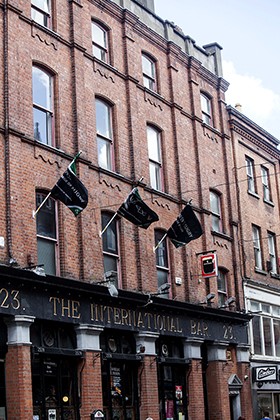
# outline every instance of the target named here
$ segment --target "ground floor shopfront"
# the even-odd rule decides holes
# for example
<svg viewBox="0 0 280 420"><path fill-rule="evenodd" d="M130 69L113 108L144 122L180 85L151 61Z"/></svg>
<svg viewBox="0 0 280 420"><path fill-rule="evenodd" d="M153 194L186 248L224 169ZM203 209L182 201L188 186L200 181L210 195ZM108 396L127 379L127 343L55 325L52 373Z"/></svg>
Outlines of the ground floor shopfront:
<svg viewBox="0 0 280 420"><path fill-rule="evenodd" d="M154 420L235 419L242 414L248 420L252 420L251 390L249 377L250 373L248 358L247 329L248 317L242 314L182 303L155 297L152 304L144 294L119 291L119 297L110 297L107 288L54 277L40 277L32 272L16 269L0 268L0 419L67 420L91 419L96 411L103 413L106 420L137 420L150 418Z"/></svg>

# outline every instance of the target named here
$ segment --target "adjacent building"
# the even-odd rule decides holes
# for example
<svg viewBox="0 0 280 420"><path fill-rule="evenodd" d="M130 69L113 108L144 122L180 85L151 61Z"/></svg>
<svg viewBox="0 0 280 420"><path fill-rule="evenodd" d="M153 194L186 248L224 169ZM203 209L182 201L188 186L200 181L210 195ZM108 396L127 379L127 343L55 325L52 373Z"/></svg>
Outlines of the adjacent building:
<svg viewBox="0 0 280 420"><path fill-rule="evenodd" d="M242 414L248 420L253 420L253 401L264 401L254 376L262 365L272 370L277 364L278 344L271 345L271 358L263 359L265 342L255 341L252 361L254 394L252 401L249 332L248 326L252 319L252 328L271 326L270 333L276 344L277 318L279 207L279 153L276 148L278 142L237 111L226 106L225 93L229 85L223 78L220 45L213 43L200 47L176 25L157 17L153 0L68 0L1 0L1 33L3 48L0 59L2 100L0 104L0 188L1 192L0 241L0 419L70 419L143 420L235 419ZM88 205L77 217L62 203L48 195L78 152L77 175L88 190ZM191 205L203 229L203 235L177 249L165 235L187 204ZM143 201L158 215L158 220L144 230L116 213L135 186ZM257 227L267 234L266 253L261 257L262 265L270 259L271 266L253 266ZM258 190L251 194L241 182L250 172L249 158L259 164ZM278 378L272 384L263 386L274 399L273 411L279 408L279 394L273 394ZM269 316L252 317L260 305ZM261 178L264 193L268 194L264 201L261 193ZM264 187L265 179L269 180L268 193ZM262 292L273 295L271 302ZM263 211L271 216L262 219Z"/></svg>
<svg viewBox="0 0 280 420"><path fill-rule="evenodd" d="M262 418L264 411L269 411L271 418L280 411L279 369L280 345L280 304L279 295L280 291L279 260L278 256L279 244L279 158L280 154L277 148L279 141L251 121L242 114L242 109L237 110L229 107L229 118L235 158L234 169L238 193L240 230L240 247L241 257L240 274L243 280L245 305L246 311L254 315L250 328L252 389L254 412L254 418Z"/></svg>

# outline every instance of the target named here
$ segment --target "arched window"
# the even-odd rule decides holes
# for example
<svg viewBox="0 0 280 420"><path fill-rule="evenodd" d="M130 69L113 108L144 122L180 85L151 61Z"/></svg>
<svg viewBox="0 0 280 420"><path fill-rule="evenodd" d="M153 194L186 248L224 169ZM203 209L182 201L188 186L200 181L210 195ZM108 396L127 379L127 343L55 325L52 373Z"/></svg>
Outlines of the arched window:
<svg viewBox="0 0 280 420"><path fill-rule="evenodd" d="M34 21L41 25L46 27L50 27L51 25L51 0L31 0L31 16Z"/></svg>
<svg viewBox="0 0 280 420"><path fill-rule="evenodd" d="M201 93L200 97L201 101L202 119L204 123L208 125L213 126L213 121L212 108L211 99L206 95L202 93Z"/></svg>
<svg viewBox="0 0 280 420"><path fill-rule="evenodd" d="M98 163L100 167L110 170L113 170L113 144L112 121L112 106L103 100L97 98L95 102L96 114L96 132L98 155Z"/></svg>
<svg viewBox="0 0 280 420"><path fill-rule="evenodd" d="M159 130L151 126L147 126L147 135L148 147L149 159L150 179L150 183L152 188L159 191L163 191L163 184L162 161L162 153L161 138L161 134Z"/></svg>
<svg viewBox="0 0 280 420"><path fill-rule="evenodd" d="M157 90L156 75L156 70L155 61L151 58L145 54L142 54L142 62L143 80L144 86L149 89L155 91Z"/></svg>
<svg viewBox="0 0 280 420"><path fill-rule="evenodd" d="M57 248L58 248L56 214L56 201L49 197L45 203L36 216L37 240L38 265L43 265L46 274L57 275ZM36 208L38 208L46 197L47 194L42 192L36 192Z"/></svg>
<svg viewBox="0 0 280 420"><path fill-rule="evenodd" d="M37 66L33 66L32 73L33 104L33 114L34 134L34 138L39 141L45 144L53 146L54 142L53 128L54 124L53 99L53 77L48 73Z"/></svg>
<svg viewBox="0 0 280 420"><path fill-rule="evenodd" d="M91 25L92 33L92 47L93 55L97 58L105 62L109 62L108 51L108 30L100 24L94 21L93 20Z"/></svg>

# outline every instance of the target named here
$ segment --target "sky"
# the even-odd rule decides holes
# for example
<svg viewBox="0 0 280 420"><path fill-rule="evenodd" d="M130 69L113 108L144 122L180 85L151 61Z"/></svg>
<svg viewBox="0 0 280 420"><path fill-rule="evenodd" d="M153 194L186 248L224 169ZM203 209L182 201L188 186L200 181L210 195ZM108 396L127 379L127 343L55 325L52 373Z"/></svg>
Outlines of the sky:
<svg viewBox="0 0 280 420"><path fill-rule="evenodd" d="M155 12L160 18L173 22L181 28L185 35L189 35L199 47L216 42L222 47L223 77L231 84L226 94L226 103L234 107L239 102L242 106L242 113L280 141L280 0L155 0Z"/></svg>

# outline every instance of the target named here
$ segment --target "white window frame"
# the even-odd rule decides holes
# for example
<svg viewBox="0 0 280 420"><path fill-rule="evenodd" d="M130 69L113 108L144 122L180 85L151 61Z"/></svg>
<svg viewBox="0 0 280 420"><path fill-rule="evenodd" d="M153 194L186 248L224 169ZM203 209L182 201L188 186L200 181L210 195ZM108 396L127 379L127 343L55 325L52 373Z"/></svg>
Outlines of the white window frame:
<svg viewBox="0 0 280 420"><path fill-rule="evenodd" d="M220 268L218 270L217 282L218 300L218 306L220 307L224 306L227 299L228 294L227 289L227 272L224 270ZM221 283L224 287L222 288L218 287L220 286Z"/></svg>
<svg viewBox="0 0 280 420"><path fill-rule="evenodd" d="M275 234L268 232L268 245L269 255L269 259L271 266L271 272L273 273L277 273L277 264L275 240Z"/></svg>
<svg viewBox="0 0 280 420"><path fill-rule="evenodd" d="M252 349L253 356L259 356L261 355L270 360L275 358L280 360L280 307L269 303L260 302L251 300L249 310L254 314L255 322L258 318L259 324L259 330L257 331L253 329L253 319L250 323L251 349ZM267 334L266 326L268 326L269 330L271 354L267 351L268 347L268 343L265 339ZM260 342L260 353L257 353L255 347L255 341L259 336ZM265 327L264 321L267 323ZM276 341L277 337L278 339L277 344Z"/></svg>
<svg viewBox="0 0 280 420"><path fill-rule="evenodd" d="M163 185L163 181L162 158L162 145L161 132L153 126L149 125L147 127L147 137L149 158L150 182L152 188L159 191L163 191L164 186Z"/></svg>
<svg viewBox="0 0 280 420"><path fill-rule="evenodd" d="M202 117L203 123L204 123L210 126L213 126L212 104L210 97L203 93L201 93L200 96L201 107Z"/></svg>
<svg viewBox="0 0 280 420"><path fill-rule="evenodd" d="M54 272L49 272L48 267L44 267L46 274L59 275L58 247L58 232L57 219L58 221L57 212L57 201L49 197L40 210L36 218L37 225L36 227L37 245L41 239L42 240L49 243L53 245L54 249L54 258L53 265L55 268ZM38 224L42 220L44 209L50 208L52 204L54 207L53 218L54 218L53 222L55 227L53 237L48 235L43 234L42 232L38 232ZM37 208L42 202L47 195L47 193L40 191L36 191L36 204ZM45 263L38 259L38 265Z"/></svg>
<svg viewBox="0 0 280 420"><path fill-rule="evenodd" d="M152 58L147 55L143 53L142 54L142 62L143 80L144 86L148 89L153 90L151 91L156 91L157 87L156 78L156 67L155 62Z"/></svg>
<svg viewBox="0 0 280 420"><path fill-rule="evenodd" d="M159 289L164 283L170 283L170 279L169 256L169 252L167 238L162 239L165 234L166 233L160 230L155 230L155 247L160 243L155 252L156 254L157 283ZM165 293L159 296L169 298L170 294L169 290ZM161 281L163 277L167 281Z"/></svg>
<svg viewBox="0 0 280 420"><path fill-rule="evenodd" d="M215 191L210 190L210 200L211 218L211 222L212 230L216 232L222 233L223 231L222 217L221 210L221 195ZM216 203L214 207L214 202Z"/></svg>
<svg viewBox="0 0 280 420"><path fill-rule="evenodd" d="M254 160L248 157L245 158L246 164L247 183L248 188L248 192L250 192L254 194L256 194L256 186L254 170Z"/></svg>
<svg viewBox="0 0 280 420"><path fill-rule="evenodd" d="M54 146L54 110L53 112L54 104L53 106L54 100L53 77L48 72L37 66L33 64L32 71L33 102L33 120L34 138L38 141L42 143L50 146ZM45 104L36 101L36 97L38 90L37 84L41 80L42 87L45 84L46 95L44 95L44 100ZM41 125L41 131L40 129L40 125L39 121L45 120Z"/></svg>
<svg viewBox="0 0 280 420"><path fill-rule="evenodd" d="M106 62L108 62L108 30L105 28L100 24L95 21L91 21L92 41L92 51L94 56L100 60ZM97 30L101 34L102 42L100 42L96 39L95 35L94 30Z"/></svg>
<svg viewBox="0 0 280 420"><path fill-rule="evenodd" d="M120 279L120 254L119 231L119 221L115 218L110 224L105 231L102 236L102 250L103 254L104 274L108 271L105 266L105 261L106 257L114 261L115 270L111 270L117 272L116 277L114 277L109 281L117 287L119 287ZM101 219L102 229L104 229L107 224L111 219L114 215L110 213L106 212L101 212ZM111 237L111 242L113 238L114 245L115 249L107 246L107 250L104 243L108 243L109 235L115 235L115 238Z"/></svg>
<svg viewBox="0 0 280 420"><path fill-rule="evenodd" d="M261 239L260 241L261 235L261 231L259 227L253 224L252 229L253 242L254 254L255 268L261 270L263 269L263 260L261 244Z"/></svg>
<svg viewBox="0 0 280 420"><path fill-rule="evenodd" d="M112 115L112 106L107 102L97 97L95 101L96 117L96 137L98 157L98 162L99 166L105 169L112 171L114 170L113 159L113 138ZM99 115L98 114L97 110L100 105L101 114ZM100 117L101 122L99 121L99 117Z"/></svg>
<svg viewBox="0 0 280 420"><path fill-rule="evenodd" d="M40 5L41 1L39 0L31 0L31 18L37 23L43 26L50 28L51 26L51 0L43 0L43 7Z"/></svg>
<svg viewBox="0 0 280 420"><path fill-rule="evenodd" d="M269 169L265 167L262 166L261 169L261 176L263 188L263 197L265 201L271 202L271 194L269 182Z"/></svg>

